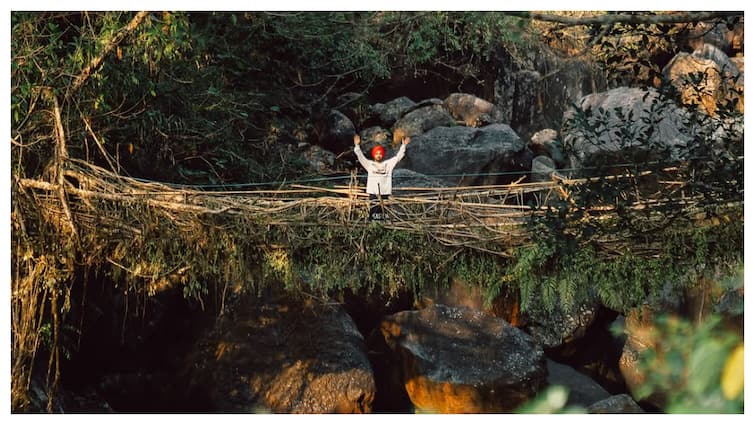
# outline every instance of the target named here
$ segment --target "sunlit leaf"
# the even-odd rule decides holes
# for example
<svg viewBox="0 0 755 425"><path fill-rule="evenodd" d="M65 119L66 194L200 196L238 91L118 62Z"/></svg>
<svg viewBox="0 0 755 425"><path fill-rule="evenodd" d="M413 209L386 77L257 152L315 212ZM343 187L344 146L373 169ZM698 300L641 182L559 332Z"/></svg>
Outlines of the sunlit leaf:
<svg viewBox="0 0 755 425"><path fill-rule="evenodd" d="M728 358L724 367L721 377L721 388L724 395L727 399L732 400L738 396L744 389L744 344L740 343L731 353Z"/></svg>
<svg viewBox="0 0 755 425"><path fill-rule="evenodd" d="M715 382L720 370L720 364L725 355L725 347L718 341L714 339L709 339L701 342L699 346L695 348L690 357L689 365L687 367L689 371L688 385L690 390L694 393L702 393Z"/></svg>

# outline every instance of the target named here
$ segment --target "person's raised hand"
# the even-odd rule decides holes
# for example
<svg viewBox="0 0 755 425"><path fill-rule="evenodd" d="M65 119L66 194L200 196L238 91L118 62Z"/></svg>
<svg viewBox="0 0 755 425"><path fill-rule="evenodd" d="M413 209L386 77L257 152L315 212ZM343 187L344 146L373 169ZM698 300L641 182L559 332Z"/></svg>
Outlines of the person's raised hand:
<svg viewBox="0 0 755 425"><path fill-rule="evenodd" d="M404 145L408 145L410 142L410 137L404 137L402 140L402 144Z"/></svg>
<svg viewBox="0 0 755 425"><path fill-rule="evenodd" d="M353 138L354 142L355 147L356 146L360 145L361 141L360 136L357 134L355 134Z"/></svg>

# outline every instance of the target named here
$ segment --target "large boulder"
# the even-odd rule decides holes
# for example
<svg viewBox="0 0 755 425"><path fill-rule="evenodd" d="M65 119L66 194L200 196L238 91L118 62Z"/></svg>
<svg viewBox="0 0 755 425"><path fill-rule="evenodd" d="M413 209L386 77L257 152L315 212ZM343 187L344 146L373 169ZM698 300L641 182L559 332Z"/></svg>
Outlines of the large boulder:
<svg viewBox="0 0 755 425"><path fill-rule="evenodd" d="M721 50L710 44L705 44L693 51L692 56L702 59L707 59L713 61L721 71L724 78L736 81L740 78L741 71L739 66L734 62L732 58L727 55Z"/></svg>
<svg viewBox="0 0 755 425"><path fill-rule="evenodd" d="M566 387L569 395L567 405L586 407L610 397L610 393L591 378L569 366L547 359L548 376L547 381L549 385L558 385Z"/></svg>
<svg viewBox="0 0 755 425"><path fill-rule="evenodd" d="M540 99L540 88L542 77L538 71L532 70L521 70L515 74L516 89L513 104L511 126L521 134L524 127L531 123L537 122L537 118L542 114L542 105L539 104Z"/></svg>
<svg viewBox="0 0 755 425"><path fill-rule="evenodd" d="M377 126L373 126L364 129L359 132L360 137L363 144L378 144L385 145L391 143L391 133L383 127ZM367 146L363 146L363 149L369 150Z"/></svg>
<svg viewBox="0 0 755 425"><path fill-rule="evenodd" d="M395 123L392 129L394 143L400 142L405 137L411 137L419 135L437 127L446 127L455 125L455 120L442 105L435 104L421 107L413 110L402 117Z"/></svg>
<svg viewBox="0 0 755 425"><path fill-rule="evenodd" d="M716 112L718 100L724 96L721 69L713 60L697 57L683 52L676 55L663 69L663 75L678 90L682 102L686 105L698 105L702 111L709 115L714 115Z"/></svg>
<svg viewBox="0 0 755 425"><path fill-rule="evenodd" d="M657 310L649 305L644 305L630 311L625 320L624 331L627 337L619 363L619 367L627 387L632 394L637 394L638 390L646 383L647 377L641 365L641 357L644 351L651 349L656 349L658 343L657 338L658 333L655 327L655 321L657 314ZM645 399L641 400L660 408L664 405L668 395L655 391Z"/></svg>
<svg viewBox="0 0 755 425"><path fill-rule="evenodd" d="M564 116L565 122L562 131L565 147L573 167L578 168L583 167L582 174L589 174L589 166L598 164L608 166L615 164L657 158L679 159L684 153L684 148L699 129L690 124L689 113L675 104L672 100L662 97L658 91L652 88L638 88L621 87L604 92L591 94L582 98L576 103L577 109L571 108Z"/></svg>
<svg viewBox="0 0 755 425"><path fill-rule="evenodd" d="M340 153L353 147L353 137L356 132L353 122L344 114L336 110L331 110L328 115L324 123L322 123L318 143L326 149L336 153Z"/></svg>
<svg viewBox="0 0 755 425"><path fill-rule="evenodd" d="M419 136L414 137L407 147L406 155L400 166L430 176L435 176L450 185L499 184L511 182L522 176L516 172L528 172L531 167L532 155L521 139L507 124L495 124L478 129L466 127L437 127Z"/></svg>
<svg viewBox="0 0 755 425"><path fill-rule="evenodd" d="M322 172L330 169L333 167L335 160L335 154L316 145L306 145L301 153L303 157L307 162L311 169L316 172Z"/></svg>
<svg viewBox="0 0 755 425"><path fill-rule="evenodd" d="M375 104L370 107L370 112L373 118L370 120L375 122L376 124L385 128L391 128L399 118L400 118L410 109L416 105L416 103L407 97L403 96L392 100L384 104L380 103Z"/></svg>
<svg viewBox="0 0 755 425"><path fill-rule="evenodd" d="M504 321L477 310L436 304L418 311L404 311L388 317L381 323L380 331L386 345L391 349L395 364L400 365L399 375L410 400L418 411L448 413L509 412L531 398L544 387L547 373L543 350L528 335Z"/></svg>
<svg viewBox="0 0 755 425"><path fill-rule="evenodd" d="M369 413L375 393L375 382L362 337L352 320L340 307L294 302L283 302L276 304L252 305L239 304L236 314L226 316L213 332L201 340L195 353L191 357L191 378L190 392L195 398L207 400L208 410L217 412L336 413Z"/></svg>
<svg viewBox="0 0 755 425"><path fill-rule="evenodd" d="M682 31L683 40L694 50L705 44L710 44L730 55L744 54L744 21L743 17L730 17L723 21L719 20L714 22L699 22L692 25L686 23L677 25Z"/></svg>
<svg viewBox="0 0 755 425"><path fill-rule="evenodd" d="M393 175L393 195L403 195L408 196L419 191L415 190L410 189L427 188L440 188L448 186L440 180L403 168L395 168ZM402 166L400 162L398 166Z"/></svg>
<svg viewBox="0 0 755 425"><path fill-rule="evenodd" d="M599 308L598 301L584 301L586 302L564 305L559 302L549 311L542 305L535 303L522 313L526 322L525 329L539 344L548 349L556 348L582 338L591 324L595 321Z"/></svg>
<svg viewBox="0 0 755 425"><path fill-rule="evenodd" d="M737 111L744 115L744 58L738 57L729 57L724 52L712 45L705 44L691 54L699 58L712 60L721 70L723 96L719 100L723 103L733 100L737 100Z"/></svg>
<svg viewBox="0 0 755 425"><path fill-rule="evenodd" d="M479 127L490 124L503 122L503 113L492 103L473 95L464 93L453 93L444 100L444 105L454 119L460 121L465 125L471 127Z"/></svg>
<svg viewBox="0 0 755 425"><path fill-rule="evenodd" d="M744 113L744 91L743 76L734 62L720 50L709 44L705 44L691 54L682 52L676 55L663 69L664 77L680 92L682 104L697 105L702 111L711 116L716 116L718 112L718 104L724 105L728 99L737 99L737 106L740 113Z"/></svg>
<svg viewBox="0 0 755 425"><path fill-rule="evenodd" d="M597 414L642 413L646 412L627 394L617 394L596 402L587 407L588 413Z"/></svg>
<svg viewBox="0 0 755 425"><path fill-rule="evenodd" d="M606 88L605 76L595 64L583 59L578 59L579 55L553 51L547 46L542 45L530 51L519 51L512 53L503 48L496 52L493 58L495 77L493 84L493 103L502 111L503 123L509 124L521 137L527 138L538 129L559 126L565 111L576 101L587 94Z"/></svg>

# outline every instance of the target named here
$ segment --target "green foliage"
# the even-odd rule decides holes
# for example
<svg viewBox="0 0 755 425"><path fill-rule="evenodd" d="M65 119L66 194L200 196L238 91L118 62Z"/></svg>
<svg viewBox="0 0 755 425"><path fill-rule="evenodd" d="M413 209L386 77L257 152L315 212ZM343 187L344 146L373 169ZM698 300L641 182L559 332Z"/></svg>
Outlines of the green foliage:
<svg viewBox="0 0 755 425"><path fill-rule="evenodd" d="M455 82L478 78L498 48L527 53L531 42L519 19L484 12L229 12L151 13L87 74L83 71L105 52L105 45L134 18L134 12L12 12L11 17L11 117L13 177L40 177L54 155L56 139L52 100L58 101L69 155L109 168L111 158L120 173L166 181L211 184L261 182L299 176L303 171L292 152L296 143L317 138L314 122L335 97L348 91L367 92L376 82L399 76L416 77L438 72ZM710 224L688 231L697 221L671 227L671 220L659 224L629 209L638 180L608 181L603 175L574 193L576 208L565 201L552 204L549 214L532 222L533 245L519 249L511 260L463 247L446 247L425 235L387 229L376 223L365 227L326 228L311 222L272 226L242 217L198 217L193 228L145 207L126 208L123 223L141 223L137 238L122 241L117 235L90 234L77 244L41 211L14 219L14 274L40 294L39 317L31 317L47 349L61 349L66 357L76 330L67 323L76 268L82 265L104 272L127 293L151 296L167 288L179 288L188 299L221 312L230 287L256 293L274 289L336 297L345 290L394 296L405 290L417 294L454 276L485 289L486 302L518 288L525 309L540 301L549 310L594 296L619 311L658 294L667 282L678 282L687 268L706 273L715 263L741 260L743 231L741 218L715 206L719 200L741 199L743 191L742 147L728 142L735 130L727 121L728 104L717 121L724 144L695 138L684 172L694 191L708 197L703 213ZM596 111L594 117L578 113L571 124L592 141L610 133L628 147L650 137L657 122L650 120L638 129L600 125L607 111ZM657 73L642 47L648 42L642 37L616 51L604 50L608 67L633 59L632 73L638 66L652 68L648 80ZM589 216L590 207L612 205L621 214L618 221L605 222ZM630 246L608 253L602 242L605 237L625 238ZM49 307L60 309L62 326L51 325ZM79 90L71 91L74 79L87 76ZM611 31L626 33L628 27L616 25ZM56 331L63 341L53 347ZM61 299L52 306L50 293ZM630 125L635 116L620 117ZM650 29L662 37L661 26Z"/></svg>
<svg viewBox="0 0 755 425"><path fill-rule="evenodd" d="M417 293L423 288L442 279L449 271L436 267L443 262L443 250L427 243L427 236L386 229L374 223L360 229L351 229L347 232L341 232L334 229L310 228L303 237L309 242L292 248L290 256L296 276L301 282L299 286L323 295L339 293L347 288L355 292L371 293L376 292L395 296L401 291L409 291Z"/></svg>
<svg viewBox="0 0 755 425"><path fill-rule="evenodd" d="M731 269L742 262L744 247L744 229L739 219L734 218L725 223L719 222L712 226L702 226L691 228L684 226L670 228L652 237L660 246L655 255L637 255L630 249L609 255L599 246L589 243L563 243L569 238L540 238L536 244L519 248L509 270L510 278L519 288L522 309L526 310L537 305L550 312L558 305L572 306L588 300L597 299L604 305L617 311L625 311L646 301L660 300L668 289L680 289L693 280L690 270L697 276L712 272L717 267ZM540 226L539 235L543 232Z"/></svg>
<svg viewBox="0 0 755 425"><path fill-rule="evenodd" d="M660 316L655 323L656 334L653 338L660 343L655 348L642 351L640 357L640 369L647 378L643 385L637 390L637 397L644 398L657 391L668 395L664 408L667 413L742 413L744 409L744 359L736 353L742 346L742 336L727 330L723 327L719 316L713 315L696 326L687 321L669 316Z"/></svg>
<svg viewBox="0 0 755 425"><path fill-rule="evenodd" d="M578 172L581 177L591 177L591 182L580 188L578 204L581 211L595 205L613 204L629 228L636 219L628 208L642 196L657 196L656 191L660 183L641 173L653 172L653 176L665 176L686 181L685 190L702 196L701 207L707 210L723 202L741 200L744 185L743 138L742 116L733 101L721 101L716 106L714 115L703 114L696 106L681 105L680 95L669 81L664 81L657 92L648 90L641 100L645 104L639 114L619 108L608 110L601 107L584 109L577 106L564 122L563 131L571 136L564 146L570 157L578 158ZM661 202L656 211L672 219L678 215L682 206L672 202ZM673 128L667 130L681 140L674 144L668 144L668 135L661 136L658 130L665 126ZM608 176L619 173L628 174L630 178L608 180ZM669 201L673 201L673 190L659 193ZM678 167L679 174L667 174L667 167ZM702 104L702 95L698 94L698 101Z"/></svg>
<svg viewBox="0 0 755 425"><path fill-rule="evenodd" d="M159 82L155 77L168 61L179 60L186 46L184 22L166 13L161 19L153 15L149 16L134 35L135 43L117 47L113 55L116 59L103 61L102 67L95 68L79 91L75 93L69 92L71 83L102 53L114 34L123 28L133 17L132 13L113 12L79 13L75 12L12 13L12 96L11 100L13 137L25 150L13 151L15 169L34 176L47 161L52 151L48 99L44 93L48 89L61 103L65 129L69 139L68 147L71 154L81 158L97 157L98 152L81 117L87 119L95 129L102 129L101 140L114 157L125 151L127 144L138 138L133 133L123 141L114 137L124 150L118 153L116 146L107 144L113 134L143 109L147 99L155 96Z"/></svg>
<svg viewBox="0 0 755 425"><path fill-rule="evenodd" d="M307 109L300 106L326 94L326 81L336 81L339 90L390 76L394 69L415 69L442 64L477 66L489 58L502 40L514 41L519 20L493 13L464 12L270 13L171 13L153 14L94 73L64 112L73 156L90 158L98 153L78 116L89 118L106 150L117 157L120 145L133 144L137 156L176 165L157 169L174 168L184 181L224 182L230 179L267 178L286 167L265 169L248 157L265 158L288 130L278 125L277 116L284 112L294 118ZM103 44L126 25L133 14L116 12L84 13L12 13L12 123L15 139L30 145L13 152L19 170L33 163L32 175L50 154L50 122L36 105L43 86L62 96L71 80L102 51ZM335 286L334 269L348 270L369 288L386 285L389 293L404 285L424 285L424 279L438 279L439 273L431 267L442 254L436 251L424 258L415 248L427 242L399 233L373 228L359 235L337 235L326 229L310 236L328 243L290 248L291 252L255 250L254 258L263 258L264 274L291 285L299 276L307 276L315 287L327 290ZM575 301L575 288L589 286L591 278L579 277L595 253L590 246L577 251L576 246L592 239L586 231L570 236L570 223L591 207L613 199L619 211L630 201L620 195L637 187L609 185L601 180L598 187L580 193L580 208L571 213L563 203L533 228L536 233L548 230L535 246L521 250L508 280L520 282L526 306L538 288L547 303ZM173 261L188 262L178 245L160 246L148 241L166 239L165 234L147 232L144 241L115 250L133 255L125 268L154 281ZM465 252L446 265L467 279L500 292L503 282L500 262ZM627 255L611 269L595 271L600 280L644 282L666 264L654 263L641 268L636 258ZM610 131L626 146L649 136L656 122L648 122L638 131L601 127L600 110L595 121L578 115L573 124L594 139ZM698 161L689 173L707 181L722 169L731 169L738 187L743 174L731 155L717 156L718 162ZM289 84L322 87L304 98L280 90ZM694 242L698 264L703 262L711 245L701 236ZM599 291L612 306L626 303L612 291L599 285ZM244 256L231 248L245 245L221 239L219 243L231 256ZM222 266L219 251L206 255L208 269ZM201 296L199 276L188 285L187 295ZM632 56L642 53L637 45L623 44L620 51ZM695 153L710 158L715 153L702 142ZM261 141L248 147L239 142L237 134ZM563 270L560 279L547 274L558 266ZM344 257L342 247L354 248L355 255ZM252 123L259 118L270 126L257 127ZM628 29L617 25L611 31L624 34ZM634 120L631 115L619 118L628 124ZM238 165L243 162L253 164L255 169ZM725 188L732 178L727 178L719 186ZM297 274L291 262L303 271Z"/></svg>
<svg viewBox="0 0 755 425"><path fill-rule="evenodd" d="M588 31L590 39L595 41L592 52L597 61L603 68L612 85L626 85L631 82L639 85L652 86L655 80L660 79L663 62L671 52L680 50L677 42L684 30L682 26L665 24L627 24L620 23L607 26L603 25L592 25Z"/></svg>
<svg viewBox="0 0 755 425"><path fill-rule="evenodd" d="M290 144L317 139L316 120L333 99L345 92L366 92L375 82L398 76L409 76L441 71L453 78L476 78L481 66L502 41L515 43L520 30L510 18L494 13L456 12L233 12L150 13L93 71L77 93L68 92L71 82L101 53L112 35L124 29L134 14L122 12L13 12L12 17L12 75L11 106L14 168L28 175L39 175L53 153L52 125L48 106L39 95L43 86L59 97L70 96L61 104L70 154L108 167L98 143L128 174L163 181L211 184L260 182L300 176L304 169L296 167Z"/></svg>
<svg viewBox="0 0 755 425"><path fill-rule="evenodd" d="M123 283L129 291L153 295L158 291L177 286L182 288L185 298L205 306L205 301L224 297L225 286L232 285L239 291L257 294L270 290L274 293L311 294L323 298L340 298L345 292L384 295L391 298L407 292L417 296L455 277L486 290L489 303L512 283L503 280L506 274L504 262L498 257L468 249L454 249L437 244L427 235L388 229L377 223L349 228L312 226L307 224L273 227L258 227L247 219L239 218L235 220L215 223L211 220L193 231L175 228L171 220L156 220L155 225L144 229L144 236L87 254L87 262L110 264L109 273L114 281ZM139 216L150 215L149 211L132 211Z"/></svg>
<svg viewBox="0 0 755 425"><path fill-rule="evenodd" d="M497 42L511 38L515 34L520 33L521 29L514 26L518 20L493 13L467 12L429 12L410 22L405 33L408 42L406 51L409 66L428 65L450 59L457 55L488 59L498 46Z"/></svg>
<svg viewBox="0 0 755 425"><path fill-rule="evenodd" d="M557 301L567 303L596 296L605 306L622 311L645 300L659 297L663 290L678 288L690 281L690 271L703 275L711 270L711 263L724 264L727 268L742 261L744 241L740 207L727 208L726 202L741 202L744 187L741 134L738 125L740 117L732 105L718 105L718 116L710 117L692 109L682 110L672 99L677 95L671 84L665 84L657 95L650 92L641 100L647 104L639 115L621 109L577 108L564 125L564 130L572 136L566 145L572 157L579 158L580 175L588 178L586 183L564 187L571 199L558 201L548 206L550 213L533 221L534 246L522 248L515 273L522 292L522 307L527 308L536 298L549 307ZM657 133L661 121L670 110L678 113L680 137L690 140L681 146L667 146ZM695 201L679 201L679 191L664 187L668 181L684 181L684 195L694 197ZM626 242L625 247L609 251L605 248L609 241L618 239ZM594 211L607 208L616 213L616 217L606 217ZM668 170L680 170L671 175ZM653 208L643 206L644 201Z"/></svg>
<svg viewBox="0 0 755 425"><path fill-rule="evenodd" d="M506 263L496 256L483 254L477 252L465 251L464 253L454 257L450 265L450 272L457 278L471 286L482 289L483 301L486 305L490 306L497 297L507 295L512 286L511 282L506 279Z"/></svg>

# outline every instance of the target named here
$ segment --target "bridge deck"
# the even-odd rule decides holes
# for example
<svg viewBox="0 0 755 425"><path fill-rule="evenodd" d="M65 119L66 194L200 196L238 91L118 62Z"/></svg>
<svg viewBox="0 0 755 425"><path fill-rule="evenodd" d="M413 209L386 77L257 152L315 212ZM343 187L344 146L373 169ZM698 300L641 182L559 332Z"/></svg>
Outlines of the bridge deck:
<svg viewBox="0 0 755 425"><path fill-rule="evenodd" d="M211 217L238 218L271 226L318 226L345 227L370 225L368 218L370 201L353 176L348 186L320 187L295 184L275 188L245 191L206 191L173 186L165 183L147 182L120 175L82 161L68 159L62 168L63 178L55 182L27 179L18 179L15 194L14 208L34 208L46 215L47 219L69 229L76 236L82 232L107 230L114 238L131 238L141 236L147 216L152 220L171 220L176 227L193 227ZM437 241L447 245L472 247L488 251L494 246L493 252L504 255L510 247L528 243L530 239L526 225L535 217L553 213L553 207L567 208L572 211L579 209L572 196L597 180L571 179L555 176L552 181L531 183L521 182L499 185L435 188L400 188L393 197L381 200L387 219L379 223L386 228L429 234ZM602 182L633 180L634 193L621 193L623 214L635 215L647 229L663 225L669 218L669 212L693 218L700 212L702 196L685 192L686 183L676 179L676 168L602 177ZM586 220L607 221L617 216L617 203L603 202L581 212Z"/></svg>

